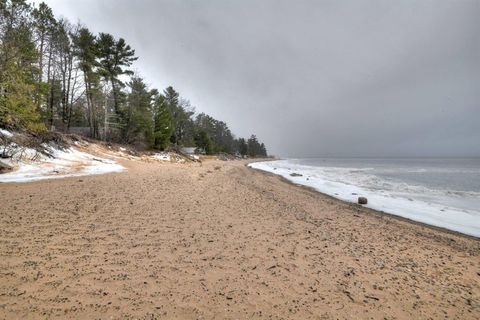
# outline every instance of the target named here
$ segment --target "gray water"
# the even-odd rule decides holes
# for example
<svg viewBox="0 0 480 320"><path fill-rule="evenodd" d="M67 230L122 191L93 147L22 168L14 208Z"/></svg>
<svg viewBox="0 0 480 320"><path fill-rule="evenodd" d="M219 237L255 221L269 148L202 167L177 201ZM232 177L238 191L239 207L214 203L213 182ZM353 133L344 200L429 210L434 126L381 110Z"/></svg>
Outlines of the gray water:
<svg viewBox="0 0 480 320"><path fill-rule="evenodd" d="M357 186L371 190L382 190L396 194L402 194L407 197L411 197L464 209L473 210L480 210L480 158L385 158L381 159L373 158L311 158L307 159L289 159L289 163L321 168L324 175L330 180Z"/></svg>
<svg viewBox="0 0 480 320"><path fill-rule="evenodd" d="M367 207L403 217L409 219L475 236L480 238L480 159L418 159L371 159L338 159L326 158L324 159L292 159L252 163L248 166L279 175L297 184L304 185L341 200L356 203L360 195L368 199Z"/></svg>

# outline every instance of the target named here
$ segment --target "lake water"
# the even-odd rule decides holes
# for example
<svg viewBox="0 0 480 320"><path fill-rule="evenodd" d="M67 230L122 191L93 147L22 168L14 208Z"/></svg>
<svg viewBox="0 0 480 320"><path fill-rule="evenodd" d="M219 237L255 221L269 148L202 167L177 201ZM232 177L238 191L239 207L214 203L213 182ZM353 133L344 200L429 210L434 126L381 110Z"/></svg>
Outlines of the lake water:
<svg viewBox="0 0 480 320"><path fill-rule="evenodd" d="M387 212L418 221L475 236L480 237L480 159L459 159L431 158L363 159L349 158L345 159L321 158L312 158L308 159L292 159L254 163L249 166L254 168L278 174L295 183L312 187L319 191L346 201L357 202L359 196L366 196L369 201L367 207Z"/></svg>

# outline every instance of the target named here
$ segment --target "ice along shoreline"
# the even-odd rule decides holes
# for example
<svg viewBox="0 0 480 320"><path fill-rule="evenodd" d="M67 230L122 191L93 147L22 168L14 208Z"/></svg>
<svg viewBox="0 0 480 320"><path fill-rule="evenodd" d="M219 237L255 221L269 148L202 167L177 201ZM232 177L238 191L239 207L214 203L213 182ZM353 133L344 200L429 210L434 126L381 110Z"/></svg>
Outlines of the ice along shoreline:
<svg viewBox="0 0 480 320"><path fill-rule="evenodd" d="M312 172L313 167L295 165L285 160L270 161L252 162L247 165L248 167L281 176L291 183L308 187L316 191L327 195L337 199L351 203L356 203L359 196L364 196L368 198L369 203L363 207L371 209L424 224L460 233L480 239L480 211L468 211L433 203L429 203L412 199L390 196L379 190L369 190L351 184L343 183L336 181L330 181Z"/></svg>

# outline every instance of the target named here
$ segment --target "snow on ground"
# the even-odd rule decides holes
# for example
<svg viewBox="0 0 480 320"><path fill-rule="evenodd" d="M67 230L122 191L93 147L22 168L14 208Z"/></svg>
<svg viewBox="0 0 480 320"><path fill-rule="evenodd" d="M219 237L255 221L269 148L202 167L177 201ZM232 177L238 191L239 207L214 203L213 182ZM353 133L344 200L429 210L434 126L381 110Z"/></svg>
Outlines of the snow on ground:
<svg viewBox="0 0 480 320"><path fill-rule="evenodd" d="M171 161L171 157L170 154L166 153L157 153L153 155L152 158L156 160L165 161Z"/></svg>
<svg viewBox="0 0 480 320"><path fill-rule="evenodd" d="M4 129L0 129L0 134L1 134L7 137L12 137L13 135L11 132Z"/></svg>
<svg viewBox="0 0 480 320"><path fill-rule="evenodd" d="M5 159L1 159L5 163L14 166L16 170L6 173L0 174L0 182L26 182L47 179L55 179L76 176L81 176L123 171L125 168L114 161L97 157L73 148L62 150L51 147L49 148L54 158L51 158L41 155L34 162L32 158L39 155L35 150L26 148L21 158ZM15 145L11 143L10 148L15 147Z"/></svg>

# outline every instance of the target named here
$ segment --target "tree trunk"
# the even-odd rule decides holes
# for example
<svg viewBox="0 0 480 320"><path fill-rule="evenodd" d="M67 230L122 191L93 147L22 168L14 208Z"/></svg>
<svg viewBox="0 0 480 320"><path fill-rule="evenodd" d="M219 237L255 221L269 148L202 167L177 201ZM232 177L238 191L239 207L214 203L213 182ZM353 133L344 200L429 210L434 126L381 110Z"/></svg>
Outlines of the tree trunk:
<svg viewBox="0 0 480 320"><path fill-rule="evenodd" d="M67 118L68 96L67 83L68 61L66 56L64 52L61 62L61 66L62 86L61 98L62 110L62 122L63 126L66 124ZM63 130L65 129L64 127Z"/></svg>
<svg viewBox="0 0 480 320"><path fill-rule="evenodd" d="M39 83L41 83L43 79L43 69L44 41L45 41L44 36L45 38L44 33L42 33L40 41L39 58ZM37 92L36 97L36 102L37 110L40 110L41 105L41 100L42 100L39 94Z"/></svg>
<svg viewBox="0 0 480 320"><path fill-rule="evenodd" d="M104 127L103 140L105 141L107 140L108 124L108 111L107 100L107 96L108 95L104 94L104 107L105 111L104 118Z"/></svg>
<svg viewBox="0 0 480 320"><path fill-rule="evenodd" d="M91 105L90 101L89 84L87 76L86 71L83 71L84 75L85 91L85 95L87 103L87 109L90 135L93 139L93 133L94 135L93 128L93 123Z"/></svg>
<svg viewBox="0 0 480 320"><path fill-rule="evenodd" d="M48 64L47 71L47 83L51 82L50 81L51 69L52 53L53 52L52 47L52 41L50 41L49 52Z"/></svg>
<svg viewBox="0 0 480 320"><path fill-rule="evenodd" d="M71 125L71 121L73 108L74 98L74 91L76 86L78 71L76 68L75 73L74 81L71 87L71 91L69 93L70 98L68 115L67 132L69 132ZM70 65L72 71L73 69L73 60L71 60ZM70 87L69 86L69 91L70 89Z"/></svg>
<svg viewBox="0 0 480 320"><path fill-rule="evenodd" d="M65 94L65 111L66 115L65 122L68 122L69 107L70 95L71 80L72 74L72 70L70 66L70 64L68 61L67 69L66 84L66 88L64 89L66 93Z"/></svg>
<svg viewBox="0 0 480 320"><path fill-rule="evenodd" d="M50 40L49 50L49 54L47 70L47 84L51 85L50 84L51 69L52 55L52 43ZM52 83L50 88L50 92L48 93L47 94L47 106L52 108L53 111L53 102L51 101L52 99L53 94L52 93L53 87L53 83ZM53 117L53 112L51 116Z"/></svg>
<svg viewBox="0 0 480 320"><path fill-rule="evenodd" d="M42 82L43 78L43 66L44 42L44 35L43 31L41 37L40 41L39 58L39 82Z"/></svg>
<svg viewBox="0 0 480 320"><path fill-rule="evenodd" d="M50 108L50 130L53 131L54 129L54 90L55 78L55 74L52 79L52 83L50 89L49 110Z"/></svg>
<svg viewBox="0 0 480 320"><path fill-rule="evenodd" d="M117 89L115 85L115 82L113 77L111 77L112 90L114 101L114 110L116 115L118 116L120 112L119 109L118 96Z"/></svg>

